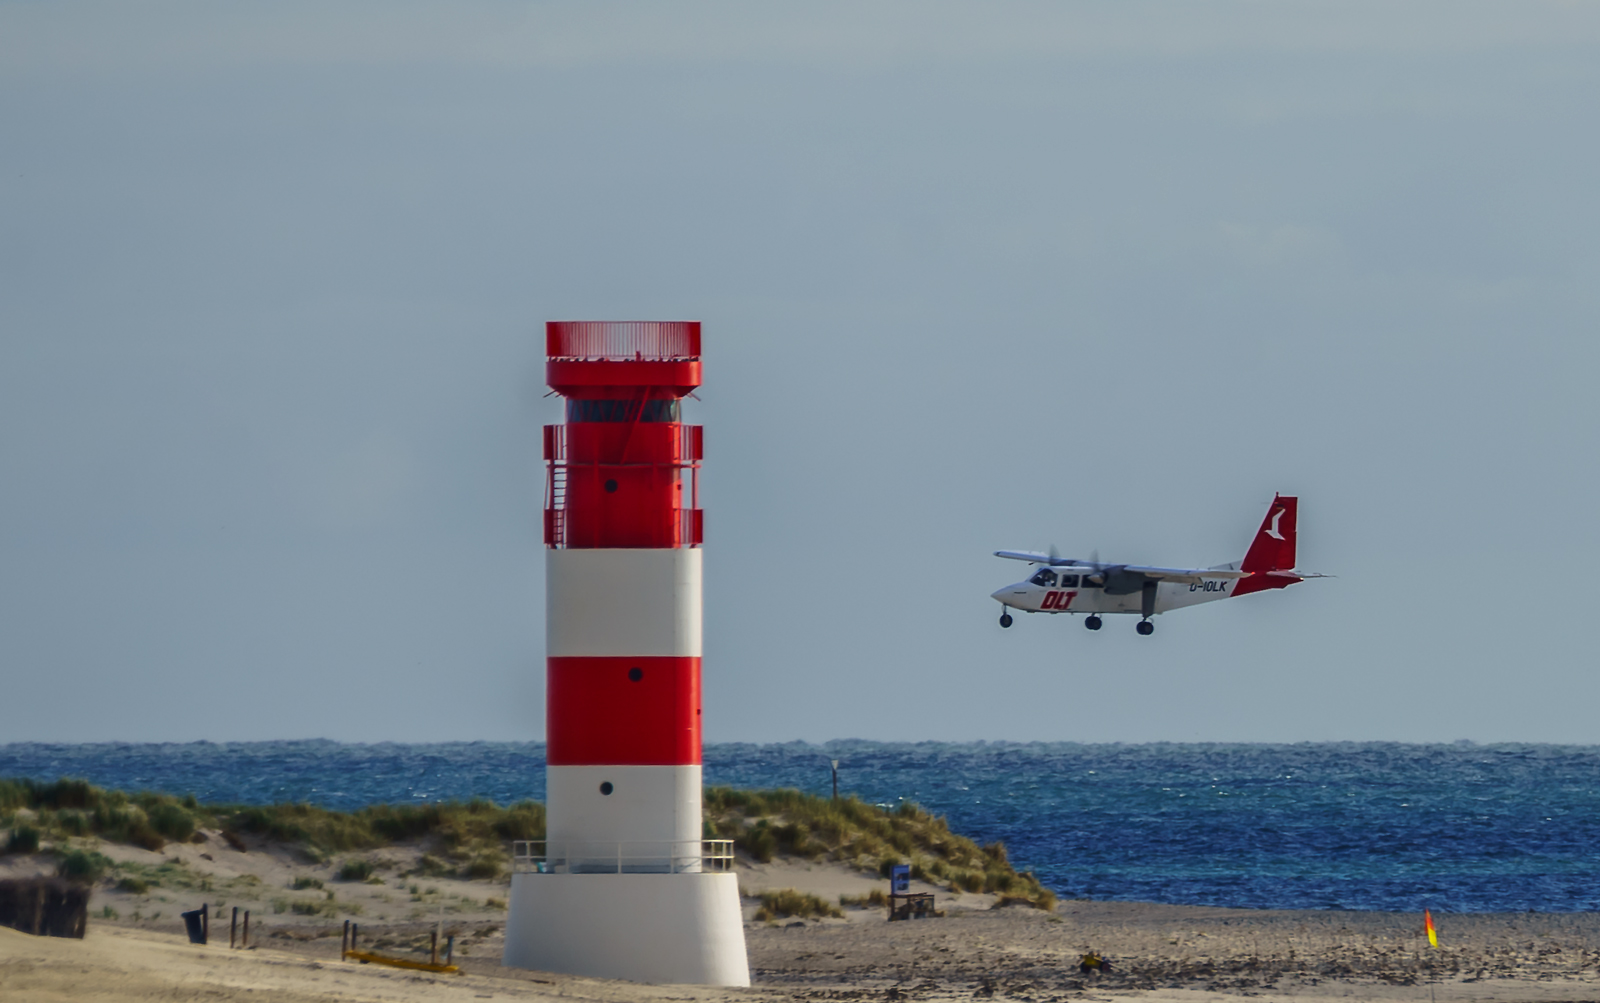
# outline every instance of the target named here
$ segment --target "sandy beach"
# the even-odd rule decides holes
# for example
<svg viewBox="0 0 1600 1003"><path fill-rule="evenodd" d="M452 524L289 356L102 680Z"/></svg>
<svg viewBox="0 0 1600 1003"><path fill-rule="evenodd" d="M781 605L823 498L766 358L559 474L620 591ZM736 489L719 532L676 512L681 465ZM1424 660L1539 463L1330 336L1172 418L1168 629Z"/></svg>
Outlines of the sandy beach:
<svg viewBox="0 0 1600 1003"><path fill-rule="evenodd" d="M146 891L97 887L85 940L42 938L0 929L0 998L11 1001L199 999L320 1001L556 998L639 1003L656 1000L1013 1000L1104 999L1193 1000L1246 996L1259 999L1340 997L1381 1000L1600 1000L1600 918L1590 914L1439 915L1440 949L1428 948L1418 916L1381 913L1237 910L1135 903L1065 901L1049 912L1022 906L996 907L993 896L934 889L943 917L890 924L879 908L845 908L843 918L754 921L760 891L793 887L834 901L884 887L882 880L844 865L782 858L766 865L740 861L753 987L741 990L648 986L502 968L505 881L399 876L417 867L418 850L399 847L380 852L382 867L368 882L338 882L335 861L313 861L292 848L258 844L243 853L215 839L153 852L122 846L105 847L121 861L167 877ZM363 945L389 954L423 959L435 928L455 937L461 975L434 975L340 961L340 932L347 917L361 924ZM211 945L193 946L182 935L178 913L204 903L213 908ZM252 911L251 948L228 949L229 920L235 907ZM1109 973L1086 976L1077 967L1080 955L1092 949L1113 962ZM11 875L39 871L45 858L9 857L1 869Z"/></svg>

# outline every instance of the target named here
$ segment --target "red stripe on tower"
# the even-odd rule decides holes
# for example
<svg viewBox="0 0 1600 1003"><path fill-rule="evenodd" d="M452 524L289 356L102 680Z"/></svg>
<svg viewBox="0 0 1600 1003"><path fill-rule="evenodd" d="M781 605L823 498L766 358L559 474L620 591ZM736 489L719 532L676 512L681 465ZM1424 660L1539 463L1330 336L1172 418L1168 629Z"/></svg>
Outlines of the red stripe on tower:
<svg viewBox="0 0 1600 1003"><path fill-rule="evenodd" d="M701 763L699 658L629 656L602 658L548 658L549 713L547 723L547 762L552 766L585 765L699 765Z"/></svg>

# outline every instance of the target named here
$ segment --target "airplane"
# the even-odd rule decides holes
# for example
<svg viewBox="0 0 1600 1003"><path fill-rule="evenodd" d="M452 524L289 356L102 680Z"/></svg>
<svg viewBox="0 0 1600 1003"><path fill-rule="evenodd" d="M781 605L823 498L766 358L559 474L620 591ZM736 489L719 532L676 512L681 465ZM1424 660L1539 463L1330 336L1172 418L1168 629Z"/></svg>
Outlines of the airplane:
<svg viewBox="0 0 1600 1003"><path fill-rule="evenodd" d="M1060 558L1053 552L997 551L994 556L1043 565L1031 578L996 590L991 596L1003 605L999 625L1008 629L1013 623L1012 611L1088 614L1084 625L1092 631L1102 628L1101 613L1138 613L1141 618L1135 630L1141 635L1153 634L1152 616L1174 609L1290 586L1305 579L1326 576L1295 570L1297 497L1277 495L1242 561L1201 569L1182 569L1116 564Z"/></svg>

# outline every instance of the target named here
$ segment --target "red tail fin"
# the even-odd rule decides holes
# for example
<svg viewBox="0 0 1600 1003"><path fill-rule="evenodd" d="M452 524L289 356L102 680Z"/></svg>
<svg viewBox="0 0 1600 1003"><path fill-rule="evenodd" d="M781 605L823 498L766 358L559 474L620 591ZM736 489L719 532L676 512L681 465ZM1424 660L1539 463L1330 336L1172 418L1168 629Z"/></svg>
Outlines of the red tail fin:
<svg viewBox="0 0 1600 1003"><path fill-rule="evenodd" d="M1296 535L1297 497L1278 495L1274 500L1240 567L1244 572L1292 570L1296 562Z"/></svg>

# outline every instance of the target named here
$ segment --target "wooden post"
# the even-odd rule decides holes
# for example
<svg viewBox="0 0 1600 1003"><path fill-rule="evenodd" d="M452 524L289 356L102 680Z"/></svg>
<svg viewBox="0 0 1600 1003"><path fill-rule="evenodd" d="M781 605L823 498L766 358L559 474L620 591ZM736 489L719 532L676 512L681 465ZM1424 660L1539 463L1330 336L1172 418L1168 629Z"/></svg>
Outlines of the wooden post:
<svg viewBox="0 0 1600 1003"><path fill-rule="evenodd" d="M835 759L830 761L832 770L832 800L838 801L838 770L839 760Z"/></svg>
<svg viewBox="0 0 1600 1003"><path fill-rule="evenodd" d="M445 961L446 965L453 964L453 955L454 935L450 935L447 941L446 956Z"/></svg>
<svg viewBox="0 0 1600 1003"><path fill-rule="evenodd" d="M344 922L341 940L341 959L343 959L349 950L350 933L351 921L347 918Z"/></svg>
<svg viewBox="0 0 1600 1003"><path fill-rule="evenodd" d="M230 949L234 949L236 945L236 938L239 915L239 909L236 905L232 911L232 919L230 927Z"/></svg>
<svg viewBox="0 0 1600 1003"><path fill-rule="evenodd" d="M248 948L250 921L250 911L246 910L244 914L243 926L241 944L241 948Z"/></svg>
<svg viewBox="0 0 1600 1003"><path fill-rule="evenodd" d="M350 950L353 952L357 950L358 930L358 924L351 922L350 935Z"/></svg>
<svg viewBox="0 0 1600 1003"><path fill-rule="evenodd" d="M202 944L208 943L209 939L209 903L202 903Z"/></svg>
<svg viewBox="0 0 1600 1003"><path fill-rule="evenodd" d="M438 965L438 941L439 933L436 927L431 936L430 964Z"/></svg>

